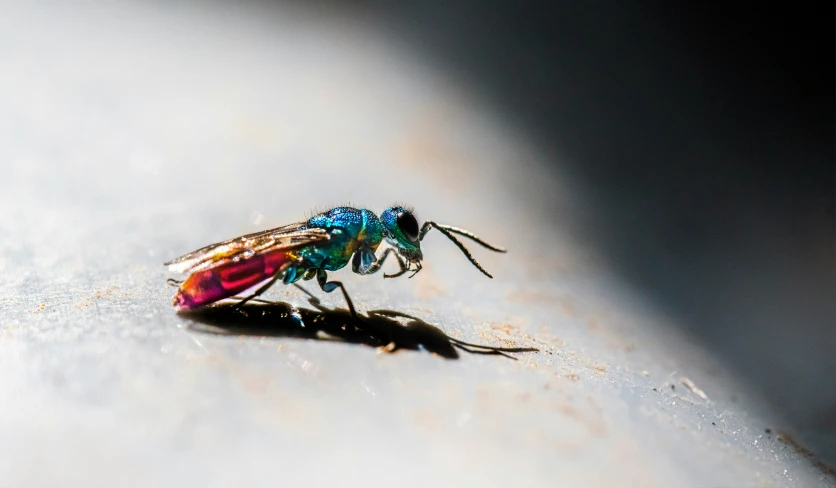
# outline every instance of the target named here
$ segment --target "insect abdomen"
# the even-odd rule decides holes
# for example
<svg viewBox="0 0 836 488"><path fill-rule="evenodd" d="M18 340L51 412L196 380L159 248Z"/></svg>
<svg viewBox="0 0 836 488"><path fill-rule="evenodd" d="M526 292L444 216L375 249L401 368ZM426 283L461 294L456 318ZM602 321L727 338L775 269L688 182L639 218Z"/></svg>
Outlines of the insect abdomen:
<svg viewBox="0 0 836 488"><path fill-rule="evenodd" d="M174 298L174 305L180 310L193 310L226 298L232 297L274 276L284 264L294 259L292 255L285 251L277 251L222 265L193 273L181 284Z"/></svg>

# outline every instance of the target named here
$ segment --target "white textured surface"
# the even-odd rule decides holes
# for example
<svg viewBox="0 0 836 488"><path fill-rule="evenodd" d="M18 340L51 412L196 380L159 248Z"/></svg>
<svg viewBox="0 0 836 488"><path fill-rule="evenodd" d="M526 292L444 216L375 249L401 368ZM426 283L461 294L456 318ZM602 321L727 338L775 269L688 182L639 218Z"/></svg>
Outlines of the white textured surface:
<svg viewBox="0 0 836 488"><path fill-rule="evenodd" d="M331 14L289 9L199 9L138 3L73 5L23 2L5 6L0 21L0 372L0 486L228 486L233 484L305 486L464 486L834 486L834 481L764 429L774 427L754 398L656 312L618 283L573 232L584 205L540 169L543 155L431 69L343 13ZM292 338L220 337L195 332L171 309L163 261L210 242L302 218L313 209L349 202L380 210L396 200L414 204L419 216L469 228L511 250L506 256L474 251L497 279L487 281L438 235L425 240L426 269L414 279L386 280L340 273L360 309L388 308L416 315L453 336L472 342L539 347L541 353L517 355L519 360L463 354L456 361L413 350L380 356L371 347ZM278 287L271 296L305 305L298 292ZM680 383L687 376L711 398L708 402ZM322 301L341 307L337 294Z"/></svg>

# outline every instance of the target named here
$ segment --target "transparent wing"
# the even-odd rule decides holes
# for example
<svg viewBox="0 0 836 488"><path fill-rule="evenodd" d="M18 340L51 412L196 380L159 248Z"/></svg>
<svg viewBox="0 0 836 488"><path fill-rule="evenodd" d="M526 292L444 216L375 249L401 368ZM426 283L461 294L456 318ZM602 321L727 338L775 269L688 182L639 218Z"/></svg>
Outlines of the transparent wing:
<svg viewBox="0 0 836 488"><path fill-rule="evenodd" d="M304 229L304 223L300 222L238 237L225 241L209 245L165 263L170 271L176 273L190 273L214 267L223 264L249 258L255 255L267 252L298 247L329 239L328 233L323 229L315 228Z"/></svg>

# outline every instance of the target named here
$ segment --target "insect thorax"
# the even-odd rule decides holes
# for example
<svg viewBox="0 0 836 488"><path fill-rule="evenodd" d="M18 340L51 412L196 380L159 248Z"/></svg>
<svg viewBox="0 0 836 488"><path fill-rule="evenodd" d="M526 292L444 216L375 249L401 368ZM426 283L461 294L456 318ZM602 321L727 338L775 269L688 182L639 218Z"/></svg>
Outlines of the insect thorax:
<svg viewBox="0 0 836 488"><path fill-rule="evenodd" d="M375 252L383 237L383 228L376 214L370 210L347 207L338 207L312 217L306 224L309 227L323 228L329 232L329 240L314 245L302 252L303 266L307 268L321 268L327 271L335 271L346 266L355 252Z"/></svg>

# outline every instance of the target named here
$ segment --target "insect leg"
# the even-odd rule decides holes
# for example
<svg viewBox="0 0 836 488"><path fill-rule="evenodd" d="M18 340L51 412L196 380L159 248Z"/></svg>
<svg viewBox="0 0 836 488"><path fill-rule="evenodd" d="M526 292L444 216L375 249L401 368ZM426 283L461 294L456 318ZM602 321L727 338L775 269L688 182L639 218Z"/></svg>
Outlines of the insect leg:
<svg viewBox="0 0 836 488"><path fill-rule="evenodd" d="M184 280L178 280L171 278L170 278L166 280L167 285L177 288L184 282Z"/></svg>
<svg viewBox="0 0 836 488"><path fill-rule="evenodd" d="M382 255L369 269L365 274L372 274L378 272L388 256L393 253L397 260L401 270L397 273L390 275L384 273L384 278L393 278L401 276L408 271L408 266L401 256L397 252L395 249L390 247L386 249Z"/></svg>
<svg viewBox="0 0 836 488"><path fill-rule="evenodd" d="M413 272L409 277L410 278L414 277L416 274L422 270L422 266L420 261L417 261L415 262L416 268ZM401 273L405 272L403 269Z"/></svg>
<svg viewBox="0 0 836 488"><path fill-rule="evenodd" d="M395 253L395 256L398 262L400 268L398 272L393 274L384 274L384 278L395 278L401 276L406 273L409 269L409 265L399 254Z"/></svg>
<svg viewBox="0 0 836 488"><path fill-rule="evenodd" d="M322 305L320 299L314 295L304 287L297 283L292 284L308 296L308 302L318 310L325 313L333 311L327 308Z"/></svg>
<svg viewBox="0 0 836 488"><path fill-rule="evenodd" d="M338 281L327 281L327 274L325 270L319 269L317 273L317 281L323 291L329 293L339 287L343 294L351 314L356 320L358 317L352 301L349 296L343 284Z"/></svg>
<svg viewBox="0 0 836 488"><path fill-rule="evenodd" d="M278 281L292 265L286 264L280 268L265 284L258 289L252 294L244 298L236 304L233 308L234 310L238 310L246 303L252 299L257 297L264 293L268 289Z"/></svg>
<svg viewBox="0 0 836 488"><path fill-rule="evenodd" d="M397 273L391 274L384 274L384 278L395 278L401 276L411 269L409 267L399 256L399 260L400 269ZM413 273L410 277L415 275ZM420 263L419 266L420 269Z"/></svg>

